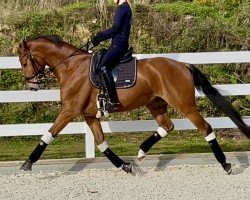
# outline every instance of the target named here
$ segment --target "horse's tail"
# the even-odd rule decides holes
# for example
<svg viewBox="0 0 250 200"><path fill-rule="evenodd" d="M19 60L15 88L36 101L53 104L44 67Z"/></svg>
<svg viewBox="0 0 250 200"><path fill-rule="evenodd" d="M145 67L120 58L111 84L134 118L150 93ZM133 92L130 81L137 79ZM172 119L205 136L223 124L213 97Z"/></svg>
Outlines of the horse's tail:
<svg viewBox="0 0 250 200"><path fill-rule="evenodd" d="M250 137L250 127L244 123L239 113L235 110L230 102L223 96L219 93L217 89L215 89L207 79L194 65L191 64L187 65L193 77L194 83L196 88L199 92L203 92L215 105L227 115L228 115L230 119L234 122L241 132L245 134L249 139Z"/></svg>

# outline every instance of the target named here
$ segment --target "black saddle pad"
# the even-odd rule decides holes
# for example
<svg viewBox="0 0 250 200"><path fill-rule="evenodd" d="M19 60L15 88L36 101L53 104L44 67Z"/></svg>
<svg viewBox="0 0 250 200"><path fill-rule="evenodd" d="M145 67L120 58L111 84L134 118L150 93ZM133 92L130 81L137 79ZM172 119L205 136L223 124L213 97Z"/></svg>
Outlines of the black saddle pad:
<svg viewBox="0 0 250 200"><path fill-rule="evenodd" d="M115 81L116 88L127 88L131 87L135 84L136 80L136 71L137 66L136 63L136 59L134 56L133 59L128 62L123 63L119 63L118 65L113 68L112 72L111 72L114 78L114 83ZM90 76L89 74L90 80L94 86L100 89L101 87L102 89L102 82L97 74L96 74L94 69L92 65L93 57L92 55L92 58L90 66Z"/></svg>

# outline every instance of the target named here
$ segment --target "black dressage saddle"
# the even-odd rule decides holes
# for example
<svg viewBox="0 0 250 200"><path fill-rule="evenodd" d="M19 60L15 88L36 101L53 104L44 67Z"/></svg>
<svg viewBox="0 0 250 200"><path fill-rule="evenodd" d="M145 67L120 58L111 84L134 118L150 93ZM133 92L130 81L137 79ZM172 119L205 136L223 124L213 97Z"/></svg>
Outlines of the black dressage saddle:
<svg viewBox="0 0 250 200"><path fill-rule="evenodd" d="M131 56L133 55L132 54L133 48L129 48L127 52L122 59L119 64L115 66L111 72L115 82L116 88L127 88L131 87L135 84L136 80L136 58ZM94 86L98 88L102 88L102 82L99 77L97 73L97 69L100 62L107 50L105 49L101 49L93 53L91 60L90 69L90 80Z"/></svg>

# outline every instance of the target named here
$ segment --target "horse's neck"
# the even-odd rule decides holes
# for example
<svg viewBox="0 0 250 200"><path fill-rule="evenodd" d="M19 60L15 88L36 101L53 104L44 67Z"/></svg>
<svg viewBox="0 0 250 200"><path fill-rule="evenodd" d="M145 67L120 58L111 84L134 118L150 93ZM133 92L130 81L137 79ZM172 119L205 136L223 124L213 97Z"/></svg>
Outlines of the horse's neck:
<svg viewBox="0 0 250 200"><path fill-rule="evenodd" d="M87 53L84 53L79 50L79 52L78 53L77 48L68 48L62 47L50 53L48 51L47 56L48 57L49 57L47 66L48 65L53 72L59 83L61 85L63 80L65 80L64 76L69 76L75 74L81 73L77 68L80 64L84 65L84 64L89 66L90 62L91 55ZM89 60L89 62L82 62L81 60L82 56L86 56L86 60ZM88 74L89 67L87 66L83 66L86 72L83 74ZM73 57L72 53L73 54L75 55ZM72 68L76 68L76 69L75 70Z"/></svg>
<svg viewBox="0 0 250 200"><path fill-rule="evenodd" d="M50 50L44 51L47 53L45 53L47 65L53 69L54 68L60 65L66 61L67 61L68 58L72 56L72 54L78 49L74 48L66 48L63 46L61 47L53 48L49 48L47 49L52 49L54 50Z"/></svg>

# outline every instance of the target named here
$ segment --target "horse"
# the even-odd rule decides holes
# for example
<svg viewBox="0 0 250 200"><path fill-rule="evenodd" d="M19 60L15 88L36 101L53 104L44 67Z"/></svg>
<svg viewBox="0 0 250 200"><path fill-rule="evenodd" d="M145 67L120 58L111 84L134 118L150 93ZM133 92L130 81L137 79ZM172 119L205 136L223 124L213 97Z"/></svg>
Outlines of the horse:
<svg viewBox="0 0 250 200"><path fill-rule="evenodd" d="M170 106L190 120L209 144L217 160L229 175L232 171L232 167L231 163L226 162L226 158L216 139L216 135L211 126L200 114L197 107L195 97L195 88L202 92L236 124L240 131L250 138L250 127L244 123L239 113L235 111L231 103L216 90L202 73L192 64L180 62L171 59L160 57L149 58L137 60L137 80L133 87L121 89L116 89L121 106L113 112L120 112L129 111L144 106L149 110L158 125L157 131L143 142L139 147L138 158L140 162L143 162L150 148L160 140L166 136L174 129L174 125L170 117L167 112L167 107ZM49 35L21 41L18 48L19 59L26 82L27 87L31 90L36 90L41 89L40 85L44 72L45 66L48 66L58 81L60 88L61 109L55 121L47 133L42 136L40 142L34 149L27 160L21 166L20 170L31 171L32 166L40 157L49 143L53 141L63 128L71 121L79 116L83 116L87 124L92 131L97 148L117 167L128 173L133 173L133 165L124 161L112 151L105 139L99 118L95 117L98 110L96 101L99 91L91 82L89 78L91 59L93 54L78 48L64 41L59 36Z"/></svg>

